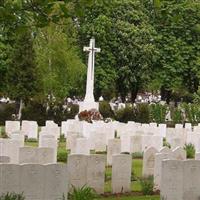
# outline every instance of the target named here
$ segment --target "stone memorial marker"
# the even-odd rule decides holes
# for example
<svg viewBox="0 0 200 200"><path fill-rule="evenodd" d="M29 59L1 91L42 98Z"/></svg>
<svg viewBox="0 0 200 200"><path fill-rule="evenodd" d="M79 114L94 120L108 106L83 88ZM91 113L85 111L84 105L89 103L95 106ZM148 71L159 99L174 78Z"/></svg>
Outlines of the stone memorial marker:
<svg viewBox="0 0 200 200"><path fill-rule="evenodd" d="M11 133L14 132L20 131L20 121L6 121L5 124L5 132L9 135L13 134Z"/></svg>
<svg viewBox="0 0 200 200"><path fill-rule="evenodd" d="M10 163L10 157L8 156L0 156L0 164L5 163Z"/></svg>
<svg viewBox="0 0 200 200"><path fill-rule="evenodd" d="M161 199L166 200L182 200L183 188L183 166L182 161L176 160L167 160L162 162L162 167L161 186ZM189 200L191 198L187 199Z"/></svg>
<svg viewBox="0 0 200 200"><path fill-rule="evenodd" d="M89 157L88 155L87 168L87 185L92 188L99 194L103 194L104 192L105 173L106 158L105 155L90 155Z"/></svg>
<svg viewBox="0 0 200 200"><path fill-rule="evenodd" d="M186 160L188 161L183 161L183 197L182 199L185 200L198 200L200 196L200 192L199 188L200 182L200 161L196 160Z"/></svg>
<svg viewBox="0 0 200 200"><path fill-rule="evenodd" d="M156 153L158 153L157 149L154 148L154 147L150 147L144 151L143 158L143 169L142 173L144 177L148 177L149 176L154 175L154 169L155 161L155 157Z"/></svg>
<svg viewBox="0 0 200 200"><path fill-rule="evenodd" d="M67 166L63 164L51 164L45 166L44 189L44 200L53 200L62 199L64 194L65 199L67 199L68 183L67 170Z"/></svg>
<svg viewBox="0 0 200 200"><path fill-rule="evenodd" d="M142 136L140 135L133 135L135 136L131 136L130 139L130 153L142 152Z"/></svg>
<svg viewBox="0 0 200 200"><path fill-rule="evenodd" d="M0 196L3 193L7 193L8 191L17 193L18 195L20 192L20 169L19 165L13 164L0 164Z"/></svg>
<svg viewBox="0 0 200 200"><path fill-rule="evenodd" d="M156 190L160 190L161 179L162 171L162 161L166 159L171 159L171 154L163 153L157 153L155 156L154 172L154 189Z"/></svg>
<svg viewBox="0 0 200 200"><path fill-rule="evenodd" d="M118 155L113 155L112 162L113 162L112 169L112 193L121 193L130 192L131 188L131 170L132 160L131 155L124 154L120 154Z"/></svg>
<svg viewBox="0 0 200 200"><path fill-rule="evenodd" d="M111 139L108 141L107 154L107 163L108 165L112 165L112 156L116 154L120 154L121 152L121 140L119 139Z"/></svg>
<svg viewBox="0 0 200 200"><path fill-rule="evenodd" d="M70 189L73 186L77 188L80 188L87 184L87 156L85 155L81 155L73 154L68 156L68 166L69 184Z"/></svg>
<svg viewBox="0 0 200 200"><path fill-rule="evenodd" d="M76 141L75 153L78 154L82 154L89 155L90 153L90 149L89 142L87 138L77 138Z"/></svg>
<svg viewBox="0 0 200 200"><path fill-rule="evenodd" d="M20 166L20 190L24 192L23 193L27 200L42 200L43 195L44 191L44 178L45 170L44 166L36 164L30 164L26 165L27 164Z"/></svg>
<svg viewBox="0 0 200 200"><path fill-rule="evenodd" d="M99 105L95 101L93 92L94 88L94 71L95 57L95 53L96 53L100 52L100 48L96 48L95 45L95 39L91 39L90 42L90 46L88 47L84 47L84 51L89 52L88 63L87 76L86 93L84 100L79 106L80 107L79 112L86 110L94 109L98 110Z"/></svg>
<svg viewBox="0 0 200 200"><path fill-rule="evenodd" d="M176 160L186 160L186 152L182 147L179 147L175 148L172 152L172 158Z"/></svg>

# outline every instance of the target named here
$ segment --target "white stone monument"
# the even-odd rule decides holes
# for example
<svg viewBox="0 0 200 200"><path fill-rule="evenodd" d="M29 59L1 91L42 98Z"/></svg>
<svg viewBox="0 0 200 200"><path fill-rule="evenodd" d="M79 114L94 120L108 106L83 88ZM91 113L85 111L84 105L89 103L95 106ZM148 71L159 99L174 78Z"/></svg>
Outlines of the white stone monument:
<svg viewBox="0 0 200 200"><path fill-rule="evenodd" d="M95 45L95 39L91 39L90 42L90 46L88 47L84 47L84 51L89 52L88 62L87 77L86 93L84 101L80 103L80 107L79 112L86 110L89 110L94 109L98 110L99 105L95 101L93 92L94 88L94 69L95 57L95 53L96 53L100 52L100 48L96 48Z"/></svg>

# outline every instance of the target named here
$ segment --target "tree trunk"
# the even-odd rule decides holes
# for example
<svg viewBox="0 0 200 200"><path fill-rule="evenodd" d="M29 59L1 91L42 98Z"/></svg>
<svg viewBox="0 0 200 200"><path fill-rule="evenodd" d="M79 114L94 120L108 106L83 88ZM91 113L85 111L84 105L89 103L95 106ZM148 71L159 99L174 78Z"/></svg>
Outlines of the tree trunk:
<svg viewBox="0 0 200 200"><path fill-rule="evenodd" d="M23 101L24 100L20 99L20 103L18 115L18 120L21 120L22 115L22 111L24 104L23 105Z"/></svg>
<svg viewBox="0 0 200 200"><path fill-rule="evenodd" d="M131 94L131 102L134 103L135 103L135 99L137 98L138 90L139 92L139 87L136 85L133 89L132 87Z"/></svg>

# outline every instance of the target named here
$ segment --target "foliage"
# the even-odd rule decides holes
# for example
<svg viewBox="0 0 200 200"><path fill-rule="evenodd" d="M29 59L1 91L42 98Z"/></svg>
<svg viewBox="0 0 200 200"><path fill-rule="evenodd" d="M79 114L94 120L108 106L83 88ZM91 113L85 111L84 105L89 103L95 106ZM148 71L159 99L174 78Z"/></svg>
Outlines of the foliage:
<svg viewBox="0 0 200 200"><path fill-rule="evenodd" d="M94 121L101 120L102 120L102 115L101 117L100 111L99 113L96 109L92 109L88 111L87 110L83 111L78 114L79 120L84 121L88 121L86 122L92 123L93 119Z"/></svg>
<svg viewBox="0 0 200 200"><path fill-rule="evenodd" d="M152 61L154 61L156 55L156 51L153 40L155 33L153 26L149 23L148 18L144 11L144 8L139 0L134 1L130 0L123 1L115 0L108 3L104 3L104 4L96 2L90 9L86 9L85 14L79 18L80 26L80 43L82 47L93 35L97 42L97 45L103 50L100 54L96 56L96 69L97 77L96 75L95 94L98 96L103 94L116 88L124 100L125 96L130 92L132 97L133 102L139 89L143 88L150 78L151 73L150 73L153 67Z"/></svg>
<svg viewBox="0 0 200 200"><path fill-rule="evenodd" d="M187 144L185 144L184 149L186 152L187 158L190 159L195 158L195 146L191 143Z"/></svg>
<svg viewBox="0 0 200 200"><path fill-rule="evenodd" d="M109 103L110 102L102 101L104 102L100 102L99 105L99 111L103 117L104 118L113 118L114 117L114 113Z"/></svg>
<svg viewBox="0 0 200 200"><path fill-rule="evenodd" d="M184 103L180 106L183 108L185 115L186 120L184 120L193 124L198 124L200 121L200 106L197 104L190 104Z"/></svg>
<svg viewBox="0 0 200 200"><path fill-rule="evenodd" d="M197 91L194 95L194 97L193 101L195 104L199 104L200 106L200 86L199 86Z"/></svg>
<svg viewBox="0 0 200 200"><path fill-rule="evenodd" d="M13 50L11 53L11 61L7 71L6 78L7 82L6 83L7 89L6 91L10 98L12 98L16 100L20 100L21 99L26 101L28 99L34 96L38 90L37 79L36 67L33 46L33 39L31 33L32 32L27 30L24 32L15 35L15 41L13 46Z"/></svg>
<svg viewBox="0 0 200 200"><path fill-rule="evenodd" d="M153 194L153 190L154 186L153 176L148 176L150 177L145 177L140 179L141 186L143 195L151 195Z"/></svg>
<svg viewBox="0 0 200 200"><path fill-rule="evenodd" d="M144 4L148 11L147 15L148 14L155 29L158 35L154 38L155 40L156 46L159 51L158 58L155 63L154 77L153 81L157 83L158 87L157 89L161 89L162 98L168 101L173 100L181 100L181 98L189 97L192 94L197 91L199 84L200 78L199 73L200 61L199 63L200 33L199 25L200 17L200 1L195 1L183 0L179 1L173 0L159 1L159 6L155 8L151 4L149 0L144 0Z"/></svg>
<svg viewBox="0 0 200 200"><path fill-rule="evenodd" d="M145 123L149 123L150 121L150 115L149 104L141 103L142 104L137 104L135 110L136 120L135 120L136 122Z"/></svg>
<svg viewBox="0 0 200 200"><path fill-rule="evenodd" d="M171 108L170 109L171 113L171 117L174 124L182 123L183 121L182 111L179 109L181 108L173 107Z"/></svg>
<svg viewBox="0 0 200 200"><path fill-rule="evenodd" d="M126 105L126 107L124 108L122 108L116 111L115 114L115 118L117 121L127 123L129 121L134 121L135 119L135 114L132 106Z"/></svg>
<svg viewBox="0 0 200 200"><path fill-rule="evenodd" d="M0 196L0 200L25 200L25 196L24 198L23 194L8 193L7 193L5 194L4 194Z"/></svg>
<svg viewBox="0 0 200 200"><path fill-rule="evenodd" d="M152 123L153 121L159 124L162 123L166 122L165 121L165 119L167 112L167 107L166 105L156 104L151 104L149 110L150 108L150 113Z"/></svg>
<svg viewBox="0 0 200 200"><path fill-rule="evenodd" d="M57 155L57 162L61 162L66 163L67 161L68 154L66 149L59 149Z"/></svg>
<svg viewBox="0 0 200 200"><path fill-rule="evenodd" d="M36 99L33 100L28 102L28 104L23 108L22 113L22 120L30 120L37 121L39 126L44 126L46 120L53 120L58 124L60 125L62 121L66 121L68 119L74 119L77 114L78 114L79 110L79 106L74 104L71 104L67 106L63 106L63 102L56 102L49 104L48 110L46 106L47 104L48 103L44 100L40 101Z"/></svg>
<svg viewBox="0 0 200 200"><path fill-rule="evenodd" d="M12 115L15 114L16 114L16 105L14 104L9 104L1 103L0 106L0 124L3 125L4 125L6 120L13 120L13 119Z"/></svg>
<svg viewBox="0 0 200 200"><path fill-rule="evenodd" d="M165 146L169 148L170 150L171 146L167 141L165 137L163 140L163 144L164 148Z"/></svg>
<svg viewBox="0 0 200 200"><path fill-rule="evenodd" d="M77 189L73 186L71 187L73 187L72 190L73 188L72 192L69 193L69 200L92 200L96 199L97 195L95 191L92 188L85 186L82 187Z"/></svg>
<svg viewBox="0 0 200 200"><path fill-rule="evenodd" d="M76 31L72 21L69 19L65 21L66 25L59 26L54 24L51 24L47 27L37 30L35 46L37 65L38 74L40 74L39 80L41 84L43 96L50 94L61 99L65 98L67 96L75 96L79 95L83 93L85 73L86 71L85 67L79 57L79 53L76 44Z"/></svg>

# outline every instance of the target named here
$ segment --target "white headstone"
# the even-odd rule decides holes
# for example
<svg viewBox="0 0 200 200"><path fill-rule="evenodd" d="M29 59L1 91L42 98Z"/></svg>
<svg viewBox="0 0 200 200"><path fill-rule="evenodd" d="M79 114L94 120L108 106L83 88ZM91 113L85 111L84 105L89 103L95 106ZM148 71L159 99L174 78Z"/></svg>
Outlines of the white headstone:
<svg viewBox="0 0 200 200"><path fill-rule="evenodd" d="M112 169L112 193L123 193L130 192L131 190L131 172L132 160L131 155L124 154L120 154L118 155L113 155L112 162L113 162Z"/></svg>

